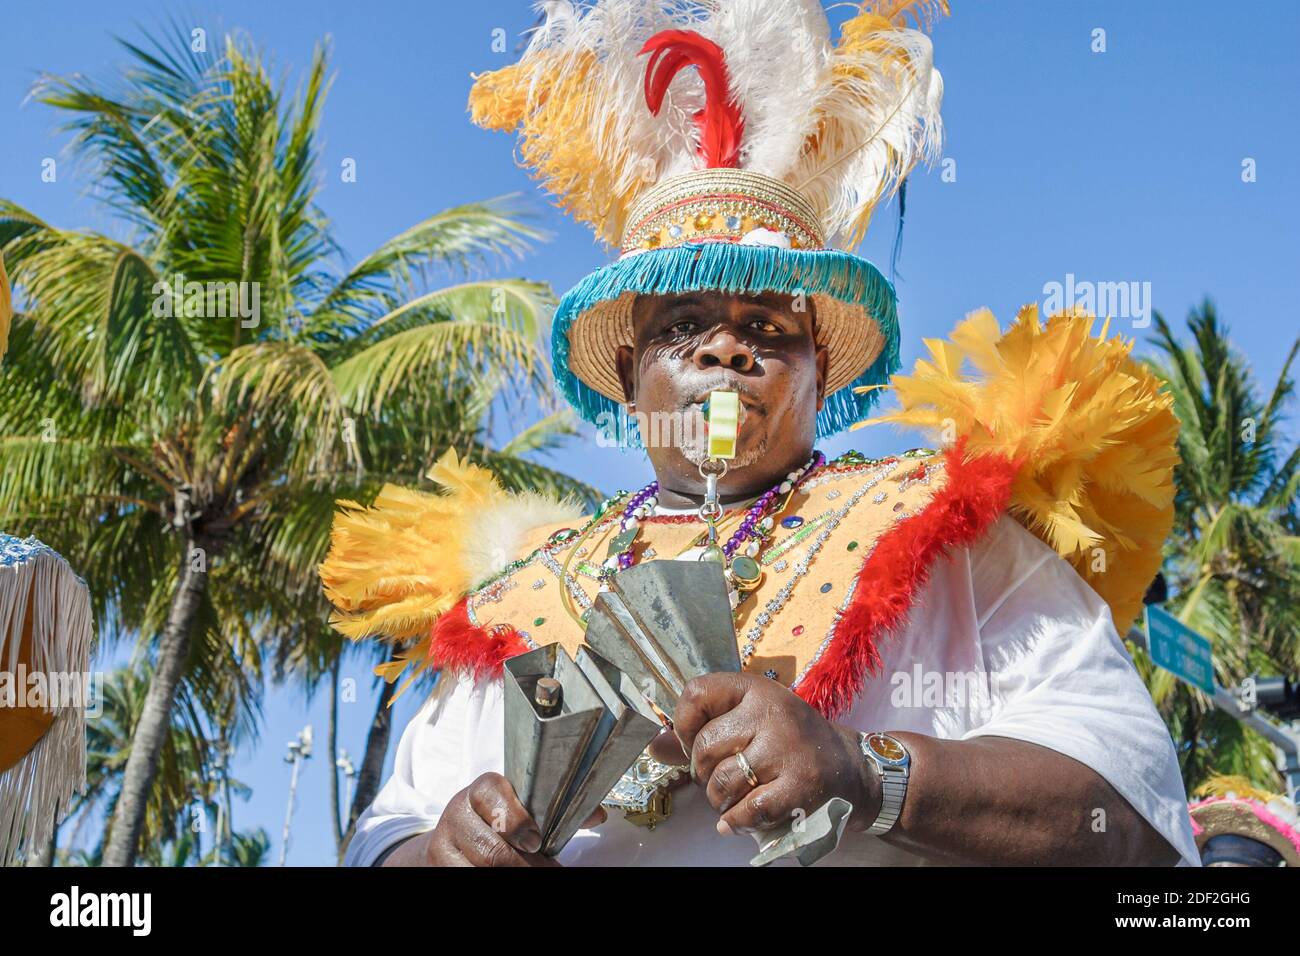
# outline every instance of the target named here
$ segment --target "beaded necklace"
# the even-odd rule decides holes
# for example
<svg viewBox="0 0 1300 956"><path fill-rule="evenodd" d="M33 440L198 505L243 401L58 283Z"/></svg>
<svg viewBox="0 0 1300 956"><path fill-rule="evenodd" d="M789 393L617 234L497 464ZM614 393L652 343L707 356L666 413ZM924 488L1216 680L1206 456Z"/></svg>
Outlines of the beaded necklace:
<svg viewBox="0 0 1300 956"><path fill-rule="evenodd" d="M809 461L762 494L746 511L737 529L721 547L713 546L713 555L707 546L700 559L721 561L730 586L741 599L761 583L764 574L756 559L763 541L772 531L776 518L784 511L794 493L803 482L826 463L823 452L815 451ZM653 481L629 497L622 511L617 532L608 544L608 556L601 565L602 589L608 586L608 577L637 563L633 548L643 519L652 516L657 505L658 481ZM593 532L608 508L616 507L626 492L608 501L599 514L573 544L564 563L556 567L562 580L567 578L569 564L578 545ZM579 601L583 612L571 607L569 596L562 590L561 602L570 617L582 627L586 626L586 601Z"/></svg>
<svg viewBox="0 0 1300 956"><path fill-rule="evenodd" d="M789 473L783 480L767 489L749 508L736 531L722 547L724 563L730 563L738 550L747 542L744 557L752 558L757 554L763 538L772 527L772 521L767 511L781 494L791 494L808 474L826 464L826 455L814 450L813 456L801 467ZM652 481L630 498L619 524L619 532L610 543L610 556L604 562L604 567L609 572L622 571L636 563L631 552L643 519L653 515L658 502L659 481Z"/></svg>

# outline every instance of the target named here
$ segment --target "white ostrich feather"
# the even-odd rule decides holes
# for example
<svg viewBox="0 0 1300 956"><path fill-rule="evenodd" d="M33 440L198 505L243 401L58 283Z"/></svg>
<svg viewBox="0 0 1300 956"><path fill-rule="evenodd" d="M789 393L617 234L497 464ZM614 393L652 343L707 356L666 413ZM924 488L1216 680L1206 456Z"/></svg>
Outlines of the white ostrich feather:
<svg viewBox="0 0 1300 956"><path fill-rule="evenodd" d="M941 103L943 78L934 68L931 42L925 34L914 30L895 30L878 36L886 47L881 51L835 54L835 77L815 106L823 131L818 150L806 152L786 180L806 195L820 214L828 235L849 246L859 241L873 207L890 195L916 163L936 158L942 143Z"/></svg>
<svg viewBox="0 0 1300 956"><path fill-rule="evenodd" d="M569 499L556 499L540 493L524 491L510 496L498 506L489 508L475 517L462 545L461 556L470 579L477 583L498 572L517 557L529 532L542 526L565 522L578 523L583 517L583 507Z"/></svg>
<svg viewBox="0 0 1300 956"><path fill-rule="evenodd" d="M690 3L649 0L604 0L594 5L579 6L567 0L550 0L540 5L547 12L547 20L532 36L522 62L535 61L540 68L532 82L547 85L566 69L579 70L585 56L594 55L601 63L598 82L589 92L598 126L591 132L600 165L619 174L615 184L620 191L643 181L653 182L694 168L698 137L692 116L705 105L704 86L693 73L687 82L674 82L657 117L646 106L643 84L647 58L638 53L649 38L664 29L700 29L700 23Z"/></svg>
<svg viewBox="0 0 1300 956"><path fill-rule="evenodd" d="M830 81L831 48L828 21L818 0L715 0L707 5L711 14L700 32L723 48L733 97L741 108L745 123L741 153L741 167L782 180L795 166L809 136L815 131L818 117L810 107Z"/></svg>

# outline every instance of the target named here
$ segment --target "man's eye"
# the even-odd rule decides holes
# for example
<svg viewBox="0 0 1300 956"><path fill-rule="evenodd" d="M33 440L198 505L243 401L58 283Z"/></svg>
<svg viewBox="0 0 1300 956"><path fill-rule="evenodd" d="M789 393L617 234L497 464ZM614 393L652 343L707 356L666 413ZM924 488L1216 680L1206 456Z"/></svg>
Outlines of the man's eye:
<svg viewBox="0 0 1300 956"><path fill-rule="evenodd" d="M766 319L756 318L749 321L749 327L761 332L767 333L780 331L778 326L774 323Z"/></svg>
<svg viewBox="0 0 1300 956"><path fill-rule="evenodd" d="M671 334L680 335L689 334L695 332L698 327L696 322L692 320L678 320L668 327L667 331Z"/></svg>

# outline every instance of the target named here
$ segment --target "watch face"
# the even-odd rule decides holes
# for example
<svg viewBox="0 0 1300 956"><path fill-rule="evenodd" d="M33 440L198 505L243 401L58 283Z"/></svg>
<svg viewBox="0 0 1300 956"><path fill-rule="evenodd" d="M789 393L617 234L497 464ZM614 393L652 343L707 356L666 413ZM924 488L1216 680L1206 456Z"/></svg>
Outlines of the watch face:
<svg viewBox="0 0 1300 956"><path fill-rule="evenodd" d="M875 754L883 760L892 763L902 762L907 756L906 751L900 743L891 737L879 733L869 735L866 739L867 744Z"/></svg>

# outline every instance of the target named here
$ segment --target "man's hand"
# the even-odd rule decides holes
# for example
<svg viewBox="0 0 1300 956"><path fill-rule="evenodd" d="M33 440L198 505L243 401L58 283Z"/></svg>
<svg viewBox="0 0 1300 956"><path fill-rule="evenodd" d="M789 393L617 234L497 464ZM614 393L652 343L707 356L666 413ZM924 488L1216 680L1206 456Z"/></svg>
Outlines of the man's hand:
<svg viewBox="0 0 1300 956"><path fill-rule="evenodd" d="M556 861L538 853L542 840L542 834L519 800L508 780L500 774L485 773L451 798L434 829L399 846L384 862L384 866L410 866L545 867L560 866Z"/></svg>
<svg viewBox="0 0 1300 956"><path fill-rule="evenodd" d="M558 861L537 852L542 842L541 832L519 800L509 781L500 774L488 772L452 797L434 829L398 845L381 862L385 866L559 867ZM597 826L607 818L604 808L598 808L583 824L584 829Z"/></svg>
<svg viewBox="0 0 1300 956"><path fill-rule="evenodd" d="M690 753L693 779L704 785L711 805L722 815L717 829L722 833L767 829L788 822L796 813L810 814L833 796L844 797L854 805L850 826L860 830L868 827L878 811L881 798L877 779L862 755L857 732L830 722L790 690L768 678L742 673L717 673L695 678L686 685L674 714L674 726L683 749ZM746 777L736 755L742 752L759 784L754 786Z"/></svg>

